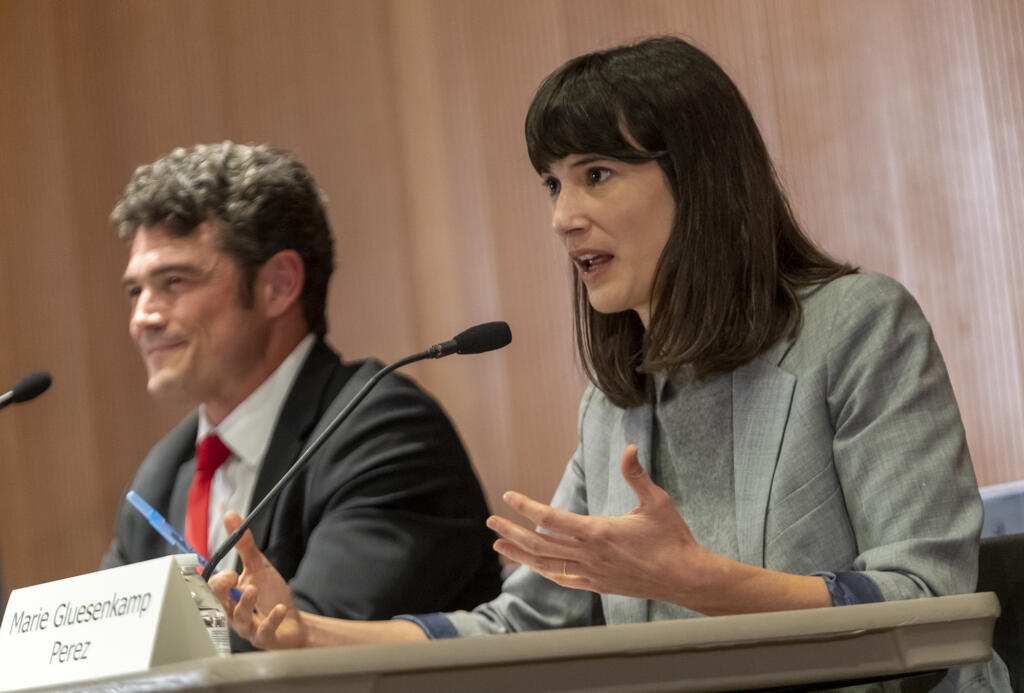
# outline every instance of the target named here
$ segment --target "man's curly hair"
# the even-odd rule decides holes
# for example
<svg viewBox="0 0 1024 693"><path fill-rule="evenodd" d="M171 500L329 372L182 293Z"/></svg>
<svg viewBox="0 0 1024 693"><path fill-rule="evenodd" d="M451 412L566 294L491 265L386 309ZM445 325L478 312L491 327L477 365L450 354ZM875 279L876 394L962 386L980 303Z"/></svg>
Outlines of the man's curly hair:
<svg viewBox="0 0 1024 693"><path fill-rule="evenodd" d="M328 282L335 266L333 241L321 194L307 168L289 154L266 145L243 145L227 142L176 149L156 161L137 168L110 216L122 240L130 244L140 227L158 227L175 236L186 236L207 220L215 226L217 248L234 258L243 276L241 290L244 304L252 304L254 279L260 267L277 252L287 249L298 251L304 262L305 280L300 300L308 328L321 338L326 332L326 298Z"/></svg>

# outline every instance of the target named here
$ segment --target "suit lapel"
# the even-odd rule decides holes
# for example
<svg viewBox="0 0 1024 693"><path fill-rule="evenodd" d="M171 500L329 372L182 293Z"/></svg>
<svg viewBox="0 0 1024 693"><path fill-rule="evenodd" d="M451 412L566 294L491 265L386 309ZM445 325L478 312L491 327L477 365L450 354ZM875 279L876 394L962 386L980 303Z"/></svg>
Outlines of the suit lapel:
<svg viewBox="0 0 1024 693"><path fill-rule="evenodd" d="M338 381L340 359L322 341L318 341L303 365L287 397L260 468L250 504L250 512L292 465L301 452L312 428L343 383ZM276 499L261 514L250 527L258 546L266 548Z"/></svg>
<svg viewBox="0 0 1024 693"><path fill-rule="evenodd" d="M183 535L187 505L187 499L195 469L195 449L198 426L198 416L194 411L185 422L175 432L175 437L171 445L171 453L168 458L173 460L177 469L168 505L167 520L172 526L180 529Z"/></svg>
<svg viewBox="0 0 1024 693"><path fill-rule="evenodd" d="M180 529L184 536L184 531L187 507L187 500L195 470L195 458L194 453L187 461L179 466L172 493L168 520L171 525Z"/></svg>
<svg viewBox="0 0 1024 693"><path fill-rule="evenodd" d="M792 343L783 342L733 372L733 444L737 529L740 560L751 565L764 566L764 529L770 490L787 422L796 380L795 376L777 366Z"/></svg>
<svg viewBox="0 0 1024 693"><path fill-rule="evenodd" d="M608 507L603 511L607 515L621 515L635 508L638 501L635 493L621 476L621 459L626 446L636 443L638 450L638 456L642 467L650 476L652 459L651 444L653 408L647 404L626 410L623 416L623 440L620 445L609 450L609 484Z"/></svg>
<svg viewBox="0 0 1024 693"><path fill-rule="evenodd" d="M636 443L638 450L638 455L641 465L648 474L652 475L652 441L654 408L650 405L644 405L625 410L622 418L624 439L620 445L613 445L609 452L609 483L608 506L601 513L614 516L621 516L634 509L638 502L637 495L621 475L621 458L626 445ZM626 597L619 595L606 595L603 600L607 621L615 623L633 623L649 621L651 604L649 600Z"/></svg>

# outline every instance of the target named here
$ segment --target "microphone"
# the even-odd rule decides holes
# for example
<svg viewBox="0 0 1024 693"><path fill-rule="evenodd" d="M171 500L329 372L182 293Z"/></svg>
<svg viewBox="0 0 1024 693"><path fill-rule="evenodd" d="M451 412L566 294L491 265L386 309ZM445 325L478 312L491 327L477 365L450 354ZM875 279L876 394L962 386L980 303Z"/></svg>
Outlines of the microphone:
<svg viewBox="0 0 1024 693"><path fill-rule="evenodd" d="M291 467L248 515L237 529L211 555L202 573L202 577L208 581L219 563L241 538L256 517L312 457L371 390L382 378L397 369L414 362L431 358L440 358L454 354L477 354L501 348L511 343L511 333L508 323L498 321L485 323L471 327L447 341L433 345L427 350L404 358L382 369L373 375L300 455Z"/></svg>
<svg viewBox="0 0 1024 693"><path fill-rule="evenodd" d="M20 403L33 399L47 390L52 381L50 373L45 371L38 371L25 376L12 390L0 395L0 409L14 403Z"/></svg>
<svg viewBox="0 0 1024 693"><path fill-rule="evenodd" d="M511 340L511 334L508 323L497 321L480 324L467 329L450 340L431 346L428 351L431 358L440 358L454 353L463 354L477 354L501 348L509 344Z"/></svg>

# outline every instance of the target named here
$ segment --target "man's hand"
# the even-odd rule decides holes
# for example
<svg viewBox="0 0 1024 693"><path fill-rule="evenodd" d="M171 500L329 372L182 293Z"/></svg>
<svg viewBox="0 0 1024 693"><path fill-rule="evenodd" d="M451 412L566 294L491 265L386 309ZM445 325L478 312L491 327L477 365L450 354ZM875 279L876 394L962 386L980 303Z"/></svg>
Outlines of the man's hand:
<svg viewBox="0 0 1024 693"><path fill-rule="evenodd" d="M221 602L229 619L231 627L240 635L261 649L285 649L305 646L306 637L305 629L300 612L296 609L289 585L256 546L251 532L247 531L235 547L243 563L243 571L240 577L235 571L218 572L209 582L211 589ZM230 512L224 516L224 525L230 535L243 522L237 514ZM242 594L236 605L229 595L232 587L240 589Z"/></svg>

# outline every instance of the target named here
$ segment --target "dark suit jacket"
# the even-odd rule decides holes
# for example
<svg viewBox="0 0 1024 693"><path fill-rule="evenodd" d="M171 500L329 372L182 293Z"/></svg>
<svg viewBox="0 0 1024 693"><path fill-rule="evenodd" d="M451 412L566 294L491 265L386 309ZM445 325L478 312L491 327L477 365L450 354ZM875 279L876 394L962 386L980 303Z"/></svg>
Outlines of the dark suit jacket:
<svg viewBox="0 0 1024 693"><path fill-rule="evenodd" d="M255 541L292 587L298 608L323 615L359 619L380 619L403 613L419 613L470 608L496 595L500 587L498 562L490 546L494 538L484 523L488 511L481 489L455 430L437 403L408 379L393 374L385 377L252 525ZM252 508L295 461L305 446L381 366L376 360L345 364L322 342L316 343L287 397L256 483ZM179 529L183 529L188 490L193 476L197 416L194 412L157 444L143 462L131 487ZM101 564L105 568L171 554L173 550L128 503L123 503L117 518L116 535Z"/></svg>

